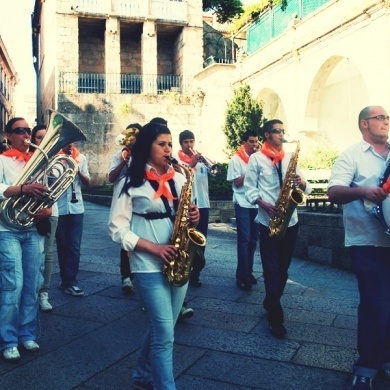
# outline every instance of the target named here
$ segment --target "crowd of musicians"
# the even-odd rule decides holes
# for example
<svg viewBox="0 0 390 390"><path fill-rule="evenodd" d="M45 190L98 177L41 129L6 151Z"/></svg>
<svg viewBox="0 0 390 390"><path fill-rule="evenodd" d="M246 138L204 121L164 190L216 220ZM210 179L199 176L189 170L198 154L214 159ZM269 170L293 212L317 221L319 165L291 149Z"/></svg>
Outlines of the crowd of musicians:
<svg viewBox="0 0 390 390"><path fill-rule="evenodd" d="M208 184L208 175L215 174L214 165L196 147L196 131L185 130L173 141L167 120L154 118L143 126L137 123L130 124L117 138L118 152L113 156L108 175L113 187L113 196L108 225L110 239L119 244L118 257L123 292L129 293L136 288L149 322L141 345L133 378L134 389L175 389L173 363L174 326L177 320L191 317L194 313L185 300L188 284L197 289L202 287L202 271L207 265L206 257L212 257L212 251L201 245L192 253L188 278L181 286L167 282L166 271L176 261L190 258L175 245L174 235L183 217L188 230L195 229L206 242L210 207ZM360 298L358 310L357 358L353 365L353 390L373 389L373 379L379 374L390 379L390 237L382 222L373 211L387 201L390 190L390 169L389 116L382 106L368 106L361 110L357 118L361 141L345 149L336 160L329 180L328 193L330 202L342 204L345 238L357 279ZM226 178L232 185L237 231L237 264L235 275L237 288L249 292L259 279L253 272L255 253L259 246L265 292L262 303L267 315L270 334L278 339L287 337L282 300L299 228L297 205L292 194L295 190L302 198L312 191L299 166L298 154L299 146L293 151L286 151L285 126L280 119L271 119L260 128L242 132L241 145L230 159ZM53 243L55 238L61 279L60 288L67 294L82 297L84 293L76 278L79 270L84 209L81 186L88 186L90 181L86 157L72 143L61 150L60 154L71 156L78 163L75 180L51 207L41 209L34 216L34 224L27 230L12 229L0 218L0 349L6 361L19 361L21 348L29 352L38 352L37 329L39 310L52 311L49 297L53 259ZM43 197L49 192L47 183L14 183L48 131L44 125L30 129L24 118L12 118L6 126L7 145L0 156L0 202L15 197ZM176 140L181 147L178 151L172 149ZM184 207L183 192L190 198ZM191 183L186 172L191 171Z"/></svg>

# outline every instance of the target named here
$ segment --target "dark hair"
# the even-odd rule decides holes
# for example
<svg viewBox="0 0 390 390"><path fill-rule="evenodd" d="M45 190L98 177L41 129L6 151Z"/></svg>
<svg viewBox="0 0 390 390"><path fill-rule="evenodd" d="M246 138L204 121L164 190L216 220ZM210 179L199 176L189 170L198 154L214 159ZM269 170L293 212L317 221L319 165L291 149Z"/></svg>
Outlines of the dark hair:
<svg viewBox="0 0 390 390"><path fill-rule="evenodd" d="M245 131L241 136L241 141L243 141L243 142L248 140L250 136L251 137L258 137L258 134L256 132L249 130L247 131Z"/></svg>
<svg viewBox="0 0 390 390"><path fill-rule="evenodd" d="M262 128L260 128L260 133L262 138L265 140L265 134L266 132L270 133L273 127L273 125L278 124L282 124L284 123L280 120L278 119L274 119L266 122L264 124Z"/></svg>
<svg viewBox="0 0 390 390"><path fill-rule="evenodd" d="M366 118L370 116L371 108L371 106L367 106L360 111L358 119L358 124L360 130L360 122Z"/></svg>
<svg viewBox="0 0 390 390"><path fill-rule="evenodd" d="M133 124L129 124L126 128L127 129L131 128L135 128L139 130L141 130L142 127L143 126L138 123L131 123Z"/></svg>
<svg viewBox="0 0 390 390"><path fill-rule="evenodd" d="M7 122L5 129L5 133L12 133L12 125L16 122L20 120L26 120L22 117L15 117L11 119Z"/></svg>
<svg viewBox="0 0 390 390"><path fill-rule="evenodd" d="M156 123L149 123L144 126L141 129L132 148L132 153L131 162L126 174L126 181L122 191L127 192L130 187L139 187L145 182L145 166L150 156L152 144L160 134L171 134L171 133L167 126Z"/></svg>
<svg viewBox="0 0 390 390"><path fill-rule="evenodd" d="M34 144L36 144L36 136L38 131L41 130L46 130L46 125L42 124L38 124L40 125L36 125L32 130L31 135L31 142ZM31 146L30 147L30 148L32 151L35 150L35 147Z"/></svg>
<svg viewBox="0 0 390 390"><path fill-rule="evenodd" d="M189 130L183 130L179 135L179 140L180 146L184 140L187 139L195 139L194 133Z"/></svg>
<svg viewBox="0 0 390 390"><path fill-rule="evenodd" d="M155 123L167 126L168 124L167 120L163 119L165 118L159 117L155 117L150 120L150 123Z"/></svg>

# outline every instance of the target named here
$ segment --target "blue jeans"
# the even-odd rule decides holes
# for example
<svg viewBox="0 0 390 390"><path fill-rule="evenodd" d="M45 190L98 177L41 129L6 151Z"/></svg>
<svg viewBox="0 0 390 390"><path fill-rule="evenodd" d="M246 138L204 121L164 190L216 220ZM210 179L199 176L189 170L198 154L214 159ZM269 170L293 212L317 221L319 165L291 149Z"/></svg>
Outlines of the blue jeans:
<svg viewBox="0 0 390 390"><path fill-rule="evenodd" d="M353 368L354 374L374 378L378 370L385 369L390 369L390 247L356 246L352 246L350 251L353 267L357 277L360 299L358 310L358 321L357 348L359 353L359 357Z"/></svg>
<svg viewBox="0 0 390 390"><path fill-rule="evenodd" d="M254 221L257 215L257 208L245 208L235 203L235 211L237 230L237 263L236 276L237 280L244 280L251 276L253 272L253 267L254 257L259 236L259 224Z"/></svg>
<svg viewBox="0 0 390 390"><path fill-rule="evenodd" d="M44 257L44 237L39 235L36 231L18 232L0 231L0 349L15 347L20 343L27 341L36 339L36 334L38 311L38 291L43 281L42 272Z"/></svg>
<svg viewBox="0 0 390 390"><path fill-rule="evenodd" d="M56 234L57 249L60 272L61 280L61 287L66 288L77 285L77 275L79 270L80 256L80 251L83 228L83 222L84 214L69 214L59 216Z"/></svg>
<svg viewBox="0 0 390 390"><path fill-rule="evenodd" d="M175 287L168 285L162 273L134 273L134 283L146 312L149 317L149 327L143 340L139 356L137 362L137 367L133 376L134 381L148 382L152 381L156 390L171 390L176 389L173 373L173 356L174 327L184 300L188 285L187 284L182 287Z"/></svg>

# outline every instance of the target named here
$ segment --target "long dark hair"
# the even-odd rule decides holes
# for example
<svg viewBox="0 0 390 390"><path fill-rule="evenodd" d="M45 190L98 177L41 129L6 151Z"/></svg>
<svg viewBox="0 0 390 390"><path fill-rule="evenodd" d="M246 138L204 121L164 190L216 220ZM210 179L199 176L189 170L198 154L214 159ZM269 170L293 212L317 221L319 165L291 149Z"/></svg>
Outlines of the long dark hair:
<svg viewBox="0 0 390 390"><path fill-rule="evenodd" d="M32 129L31 136L31 143L36 144L36 136L38 131L41 130L45 130L47 129L46 125L40 124L41 125L37 125ZM30 150L33 151L36 149L34 146L30 145Z"/></svg>
<svg viewBox="0 0 390 390"><path fill-rule="evenodd" d="M123 188L123 192L127 192L130 187L140 187L145 181L145 166L150 156L152 144L160 134L171 134L171 133L167 126L156 123L149 123L144 125L140 131L132 148L132 155L130 165L127 171L125 184Z"/></svg>

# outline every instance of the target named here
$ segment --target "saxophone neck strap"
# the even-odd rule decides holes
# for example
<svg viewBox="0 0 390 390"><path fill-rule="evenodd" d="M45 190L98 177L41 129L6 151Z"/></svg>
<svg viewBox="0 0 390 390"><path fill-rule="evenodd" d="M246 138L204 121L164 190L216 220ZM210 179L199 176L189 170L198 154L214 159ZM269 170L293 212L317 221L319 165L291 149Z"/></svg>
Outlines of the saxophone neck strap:
<svg viewBox="0 0 390 390"><path fill-rule="evenodd" d="M275 163L275 167L278 175L280 188L282 188L283 183L282 172L282 161L280 160L276 165Z"/></svg>

